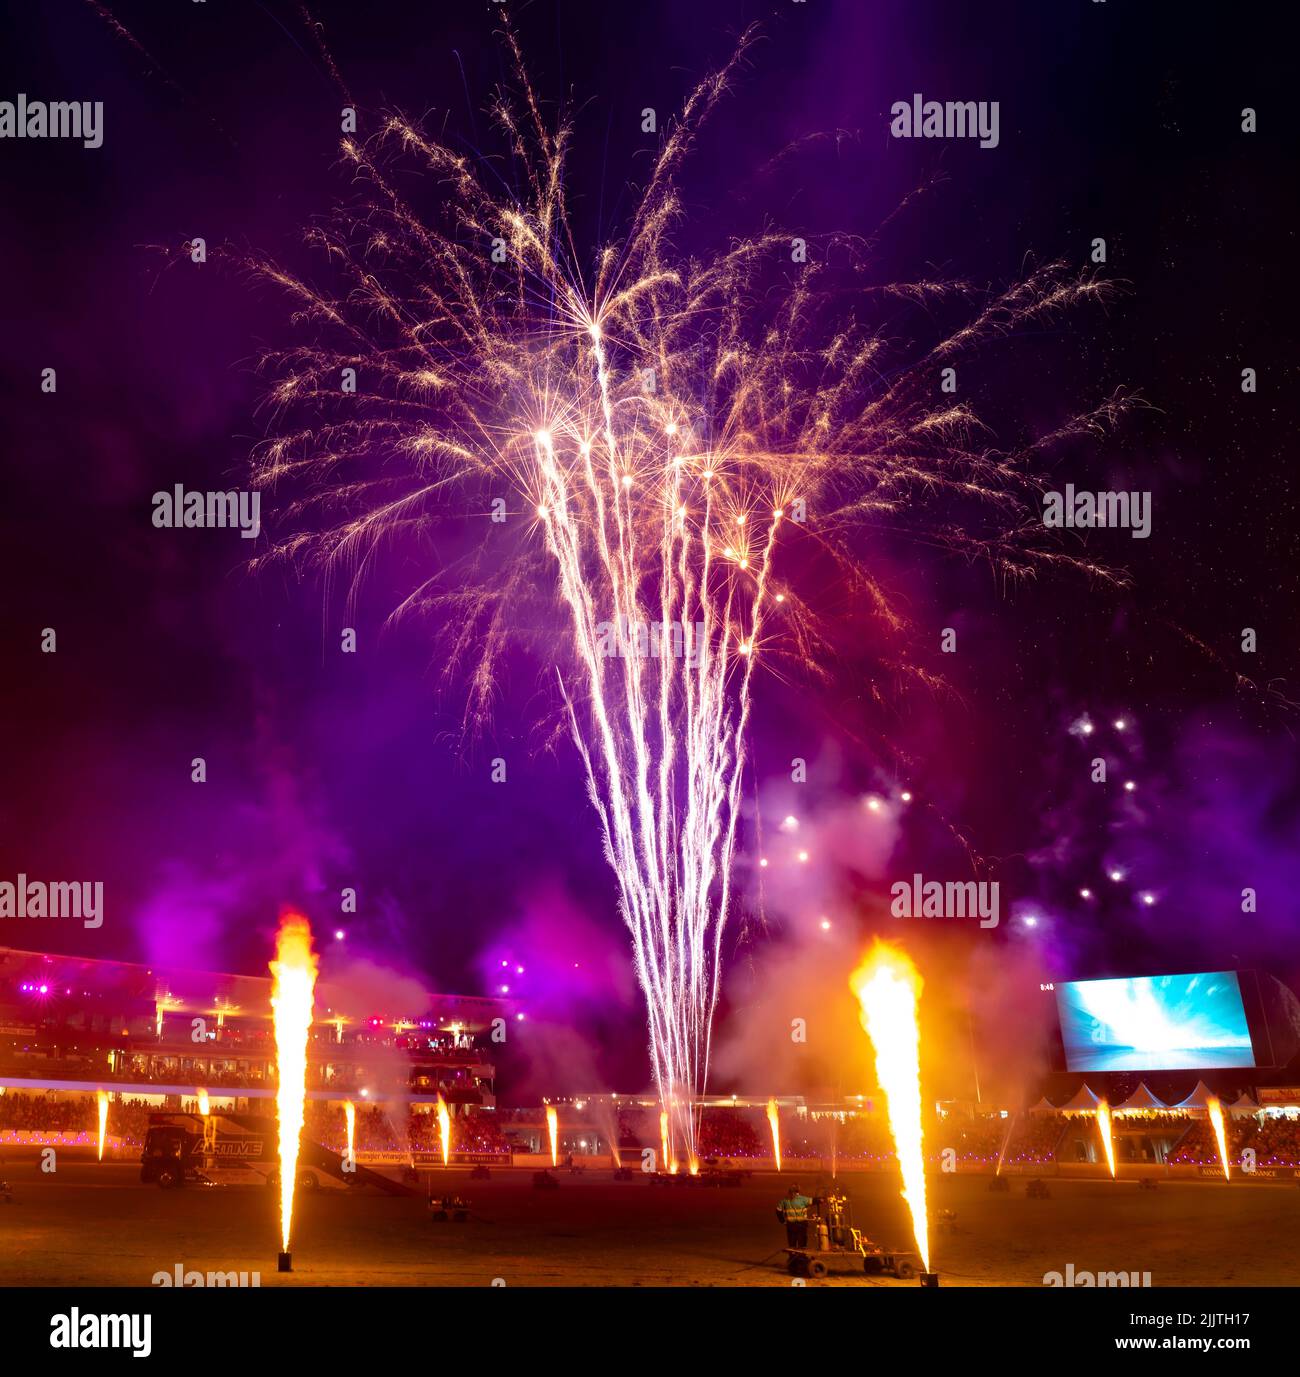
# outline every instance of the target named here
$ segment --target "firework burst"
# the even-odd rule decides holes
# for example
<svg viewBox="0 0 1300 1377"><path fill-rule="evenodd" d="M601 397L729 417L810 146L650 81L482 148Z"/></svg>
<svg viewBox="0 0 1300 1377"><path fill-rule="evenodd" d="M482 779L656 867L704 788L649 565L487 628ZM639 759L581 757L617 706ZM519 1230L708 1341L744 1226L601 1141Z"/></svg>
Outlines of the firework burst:
<svg viewBox="0 0 1300 1377"><path fill-rule="evenodd" d="M623 238L600 248L590 275L567 214L565 165L573 127L546 121L510 33L513 78L492 107L519 191L507 193L496 163L457 152L401 116L385 115L369 139L344 138L341 153L359 197L308 233L333 273L329 290L261 258L245 266L287 294L306 342L266 358L274 423L253 464L258 486L286 490L285 531L268 558L315 566L350 599L385 550L417 548L433 528L480 522L484 537L473 551L436 564L392 614L432 613L449 636L447 671L468 685L466 729L480 729L492 704L498 658L523 627L564 624L556 667L557 706L581 756L647 1003L651 1067L676 1140L694 1155L693 1103L705 1086L725 927L735 907L733 875L754 676L783 662L814 670L827 658L817 620L796 586L801 559L831 557L851 592L896 627L901 621L860 548L862 527L891 525L1021 575L1066 558L1042 541L1035 459L1052 441L1106 424L1115 402L1014 453L980 448L976 416L938 392L939 371L989 339L1022 329L1105 289L1055 264L992 296L949 282L871 287L854 243L814 246L813 262L792 264L789 234L768 231L698 260L679 256L672 240L684 217L674 177L755 36L747 33L730 63L695 89L664 139ZM926 303L970 302L959 330L900 362L890 337L861 323L873 303Z"/></svg>

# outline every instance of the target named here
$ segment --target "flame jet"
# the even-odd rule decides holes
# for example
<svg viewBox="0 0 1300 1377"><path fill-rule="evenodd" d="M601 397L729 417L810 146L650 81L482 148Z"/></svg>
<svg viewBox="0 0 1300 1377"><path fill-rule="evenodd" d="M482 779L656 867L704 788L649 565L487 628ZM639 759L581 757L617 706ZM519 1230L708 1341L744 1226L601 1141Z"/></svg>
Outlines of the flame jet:
<svg viewBox="0 0 1300 1377"><path fill-rule="evenodd" d="M670 1125L669 1116L667 1110L661 1110L659 1117L661 1148L661 1163L660 1170L676 1173L676 1163L670 1158Z"/></svg>
<svg viewBox="0 0 1300 1377"><path fill-rule="evenodd" d="M285 913L277 934L275 959L269 964L273 978L272 1003L278 1079L276 1098L279 1145L280 1201L282 1248L288 1253L301 1134L305 1118L307 1057L318 965L308 921L299 914Z"/></svg>
<svg viewBox="0 0 1300 1377"><path fill-rule="evenodd" d="M109 1097L106 1091L99 1089L97 1093L98 1125L98 1160L102 1161L106 1139L107 1120L109 1105Z"/></svg>
<svg viewBox="0 0 1300 1377"><path fill-rule="evenodd" d="M1072 566L1099 582L1110 572L1057 550L1040 519L1040 474L1052 446L1106 430L1124 407L1116 398L1021 446L995 447L971 407L936 393L935 371L1108 291L1094 276L1049 263L1003 289L984 293L958 282L872 283L857 240L842 237L790 273L790 235L775 228L688 259L674 247L684 207L676 184L682 164L759 37L747 30L730 61L691 92L663 142L620 236L592 253L570 224L565 170L574 131L567 112L548 125L507 20L509 82L492 109L511 172L465 155L398 114L383 116L369 140L341 140L350 194L307 235L328 264L323 282L260 257L240 258L241 268L285 295L304 340L264 356L272 434L252 455L255 486L291 490L279 504L287 526L253 566L291 563L352 600L380 559L448 522L459 535L483 512L483 547L450 567L426 566L389 619L428 615L446 641L445 672L466 687L465 736L484 731L501 681L496 669L509 644L532 633L556 661L557 715L579 752L646 1006L649 1056L658 1099L672 1117L672 1141L697 1160L695 1107L706 1088L724 937L734 906L734 872L756 666L823 676L835 648L791 576L809 559L833 561L844 586L878 623L891 675L925 684L928 674L896 650L905 617L861 551L861 530L894 525L922 551L951 550L1012 580ZM929 330L936 308L970 302L952 335L905 350L896 312L914 305ZM357 390L340 396L341 371L354 375Z"/></svg>
<svg viewBox="0 0 1300 1377"><path fill-rule="evenodd" d="M1113 1179L1116 1175L1116 1164L1112 1117L1110 1107L1106 1100L1102 1099L1098 1104L1096 1112L1099 1131L1110 1174Z"/></svg>
<svg viewBox="0 0 1300 1377"><path fill-rule="evenodd" d="M558 1116L555 1107L548 1105L545 1111L551 1158L553 1167L558 1166Z"/></svg>
<svg viewBox="0 0 1300 1377"><path fill-rule="evenodd" d="M877 940L864 962L851 975L849 984L859 1002L861 1023L874 1048L877 1081L886 1098L889 1124L903 1178L902 1194L910 1212L916 1245L928 1273L930 1269L927 1200L923 1150L918 1004L923 982L910 958L900 949Z"/></svg>
<svg viewBox="0 0 1300 1377"><path fill-rule="evenodd" d="M768 1101L766 1111L771 1133L773 1148L773 1153L778 1173L782 1171L782 1161L780 1131L777 1103L773 1098Z"/></svg>
<svg viewBox="0 0 1300 1377"><path fill-rule="evenodd" d="M449 1165L451 1146L451 1119L448 1107L440 1092L437 1102L437 1115L439 1126L441 1152L444 1168Z"/></svg>
<svg viewBox="0 0 1300 1377"><path fill-rule="evenodd" d="M1207 1099L1207 1111L1214 1133L1219 1157L1226 1181L1230 1179L1229 1159L1226 1138L1225 1124L1221 1101L1215 1095Z"/></svg>

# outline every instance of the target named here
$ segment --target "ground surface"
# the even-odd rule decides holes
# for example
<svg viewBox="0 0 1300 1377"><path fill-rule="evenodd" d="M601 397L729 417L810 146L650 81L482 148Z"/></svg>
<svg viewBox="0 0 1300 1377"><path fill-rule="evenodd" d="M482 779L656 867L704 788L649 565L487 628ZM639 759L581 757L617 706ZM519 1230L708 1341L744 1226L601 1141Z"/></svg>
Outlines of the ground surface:
<svg viewBox="0 0 1300 1377"><path fill-rule="evenodd" d="M529 1172L496 1171L490 1181L470 1181L468 1168L438 1178L439 1190L457 1190L471 1201L472 1219L463 1225L430 1223L423 1200L328 1190L300 1197L294 1228L294 1274L277 1275L278 1204L264 1187L160 1189L139 1184L136 1164L61 1161L57 1175L41 1175L35 1160L9 1157L2 1172L12 1187L12 1202L0 1202L0 1285L150 1285L155 1272L174 1268L261 1271L261 1285L487 1285L499 1277L509 1285L736 1286L789 1285L774 1206L793 1176L758 1175L739 1189L652 1187L645 1178L615 1184L608 1173L561 1177L558 1191L534 1191ZM1189 1182L1141 1192L1133 1182L1051 1180L1051 1199L1027 1200L1023 1178L1013 1180L1008 1194L989 1194L985 1177L930 1177L932 1211L955 1211L951 1229L936 1225L932 1258L944 1285L1041 1286L1048 1271L1150 1271L1152 1285L1300 1285L1300 1188L1287 1184ZM909 1231L894 1179L865 1174L840 1177L854 1204L856 1224L882 1244L904 1247ZM809 1285L897 1286L903 1283L854 1275Z"/></svg>

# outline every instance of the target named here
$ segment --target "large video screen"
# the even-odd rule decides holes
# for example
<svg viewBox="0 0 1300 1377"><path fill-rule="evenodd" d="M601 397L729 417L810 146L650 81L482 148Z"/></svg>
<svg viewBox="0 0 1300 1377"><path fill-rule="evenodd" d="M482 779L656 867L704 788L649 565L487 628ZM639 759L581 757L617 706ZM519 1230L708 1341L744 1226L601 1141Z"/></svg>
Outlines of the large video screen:
<svg viewBox="0 0 1300 1377"><path fill-rule="evenodd" d="M1211 972L1195 974L1058 982L1055 989L1068 1071L1188 1070L1202 1068L1254 1067L1256 1062L1236 972Z"/></svg>

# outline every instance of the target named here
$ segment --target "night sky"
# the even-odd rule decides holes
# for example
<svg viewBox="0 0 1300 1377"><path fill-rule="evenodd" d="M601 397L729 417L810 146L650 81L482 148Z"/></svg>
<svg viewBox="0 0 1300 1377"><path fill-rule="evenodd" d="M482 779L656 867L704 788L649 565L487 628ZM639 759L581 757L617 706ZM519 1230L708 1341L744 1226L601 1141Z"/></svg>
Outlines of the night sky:
<svg viewBox="0 0 1300 1377"><path fill-rule="evenodd" d="M639 130L643 106L667 115L755 19L765 34L683 175L687 252L768 226L869 237L880 282L949 274L985 287L1055 258L1086 267L1094 237L1104 237L1115 298L989 348L960 384L1000 441L1012 444L1120 391L1137 399L1115 434L1056 453L1058 483L1151 492L1152 536L1097 530L1066 542L1132 577L1117 593L1070 574L1020 585L913 541L864 538L862 552L899 596L909 627L895 650L944 680L925 694L893 682L870 620L833 583L807 588L835 627L836 658L816 684L774 675L757 686L752 793L769 828L794 809L827 839L802 884L758 887L747 837L722 1020L746 1007L774 959L810 941L828 911L853 945L885 926L889 881L914 873L999 879L1006 917L996 933L924 936L1036 977L1262 967L1294 985L1300 977L1300 775L1297 759L1296 194L1294 99L1282 75L1296 48L1283 6L1198 7L946 0L623 4L542 1L510 7L538 90L578 111L569 189L587 252L623 230L655 139ZM575 752L537 722L548 667L521 650L504 667L491 737L465 744L461 701L441 683L435 636L415 624L384 632L385 614L439 548L398 551L349 618L316 582L249 572L250 545L229 531L155 530L150 499L157 489L238 487L267 422L257 356L290 338L284 303L219 261L181 266L167 254L192 236L308 266L300 231L350 190L336 160L341 94L296 4L88 4L54 0L0 20L0 96L104 101L104 144L0 140L2 511L0 878L103 879L105 924L0 920L4 945L261 973L280 908L302 905L324 938L343 925L349 949L449 991L489 993L503 958L533 972L515 991L602 1051L592 1074L633 1088L645 1078L640 1019L614 894ZM362 121L384 108L420 117L472 156L495 154L484 108L504 70L494 3L310 7ZM889 108L912 96L1000 102L1000 144L889 138ZM840 814L869 790L915 794L888 843L844 829ZM797 156L760 171L783 147L817 133ZM1088 759L1111 761L1108 786L1088 782ZM359 914L339 919L342 887L356 886ZM338 653L341 626L358 628L359 653ZM510 784L492 784L488 761L509 758ZM939 654L941 628L958 629L958 654ZM809 761L807 784L789 784L791 758ZM192 757L207 759L207 783L190 782ZM1258 913L1240 912L1246 886L1258 889Z"/></svg>

